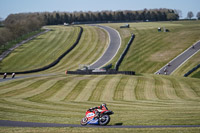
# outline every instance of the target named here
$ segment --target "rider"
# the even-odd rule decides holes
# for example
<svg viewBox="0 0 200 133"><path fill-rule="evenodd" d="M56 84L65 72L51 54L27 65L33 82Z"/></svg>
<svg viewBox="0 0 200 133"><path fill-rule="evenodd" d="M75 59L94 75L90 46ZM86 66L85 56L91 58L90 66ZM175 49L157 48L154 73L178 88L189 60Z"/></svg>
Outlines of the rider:
<svg viewBox="0 0 200 133"><path fill-rule="evenodd" d="M88 109L88 111L93 112L94 111L97 117L100 117L100 114L97 109L104 109L108 110L107 105L106 107L106 103L102 103L104 104L99 105L101 106L95 107Z"/></svg>

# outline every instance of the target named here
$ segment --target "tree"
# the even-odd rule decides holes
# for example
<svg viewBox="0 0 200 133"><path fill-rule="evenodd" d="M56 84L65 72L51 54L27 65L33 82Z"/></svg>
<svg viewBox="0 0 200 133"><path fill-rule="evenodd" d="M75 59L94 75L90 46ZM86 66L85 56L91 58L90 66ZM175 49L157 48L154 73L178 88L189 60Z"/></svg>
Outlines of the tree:
<svg viewBox="0 0 200 133"><path fill-rule="evenodd" d="M194 17L194 15L192 11L189 11L187 15L187 18L192 19L190 18Z"/></svg>
<svg viewBox="0 0 200 133"><path fill-rule="evenodd" d="M178 18L182 18L182 11L177 9L176 11L175 9L175 13L180 17Z"/></svg>
<svg viewBox="0 0 200 133"><path fill-rule="evenodd" d="M2 25L3 21L2 23L3 19L0 17L0 26L2 26Z"/></svg>
<svg viewBox="0 0 200 133"><path fill-rule="evenodd" d="M167 16L167 20L177 20L178 18L178 16L176 14L172 13L168 13Z"/></svg>
<svg viewBox="0 0 200 133"><path fill-rule="evenodd" d="M199 21L200 19L200 12L198 12L196 16Z"/></svg>

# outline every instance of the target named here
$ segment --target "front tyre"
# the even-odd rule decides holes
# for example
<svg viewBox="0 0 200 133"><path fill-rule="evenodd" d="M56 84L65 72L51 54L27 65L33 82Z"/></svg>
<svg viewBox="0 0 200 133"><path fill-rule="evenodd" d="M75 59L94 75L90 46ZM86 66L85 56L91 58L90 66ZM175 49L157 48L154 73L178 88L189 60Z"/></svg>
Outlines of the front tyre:
<svg viewBox="0 0 200 133"><path fill-rule="evenodd" d="M102 127L103 126L107 125L110 121L110 116L108 115L104 115L100 118L99 123Z"/></svg>
<svg viewBox="0 0 200 133"><path fill-rule="evenodd" d="M85 117L83 118L82 119L80 124L83 126L86 126L87 124L87 118Z"/></svg>

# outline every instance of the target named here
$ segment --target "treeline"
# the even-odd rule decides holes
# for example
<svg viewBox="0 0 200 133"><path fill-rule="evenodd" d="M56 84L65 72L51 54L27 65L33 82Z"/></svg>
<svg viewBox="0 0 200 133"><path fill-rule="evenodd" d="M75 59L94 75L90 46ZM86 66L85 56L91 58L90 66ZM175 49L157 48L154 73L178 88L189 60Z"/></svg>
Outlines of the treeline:
<svg viewBox="0 0 200 133"><path fill-rule="evenodd" d="M163 21L174 20L178 20L179 18L178 12L176 10L168 9L153 9L149 10L145 9L144 10L136 11L112 11L90 12L92 11L85 12L79 11L81 12L50 12L30 13L26 13L12 14L7 17L3 23L4 23L4 27L0 29L0 51L3 45L4 46L10 41L18 38L23 35L28 33L39 29L44 25L54 25L66 23L86 23L91 22L89 23L102 22L112 22L133 21Z"/></svg>
<svg viewBox="0 0 200 133"><path fill-rule="evenodd" d="M165 9L153 9L149 10L145 9L144 10L138 11L128 11L130 10L124 11L108 11L94 12L88 11L90 12L75 12L71 13L67 12L55 12L51 13L47 12L42 13L42 16L44 16L44 20L47 25L64 24L62 23L83 22L109 22L109 21L113 22L128 21L163 21L174 20L178 20L179 18L178 12L175 11L177 10Z"/></svg>
<svg viewBox="0 0 200 133"><path fill-rule="evenodd" d="M45 25L44 18L40 14L36 13L22 13L18 14L12 14L7 17L3 23L4 23L4 27L0 28L0 47L1 49L5 48L5 46L8 42L16 39L24 35L33 31L35 31L41 28L41 26Z"/></svg>

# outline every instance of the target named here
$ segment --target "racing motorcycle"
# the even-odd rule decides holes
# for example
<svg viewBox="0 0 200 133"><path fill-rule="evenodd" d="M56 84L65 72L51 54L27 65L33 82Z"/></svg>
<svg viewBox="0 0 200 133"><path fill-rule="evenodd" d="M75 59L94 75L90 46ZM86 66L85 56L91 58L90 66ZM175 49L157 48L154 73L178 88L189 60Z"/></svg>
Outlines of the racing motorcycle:
<svg viewBox="0 0 200 133"><path fill-rule="evenodd" d="M82 118L81 123L82 126L84 126L88 124L93 125L99 125L103 126L107 125L110 121L110 115L114 114L114 112L110 110L107 109L107 107L103 107L102 109L98 109L94 110L91 112L88 110L87 110L84 118Z"/></svg>

